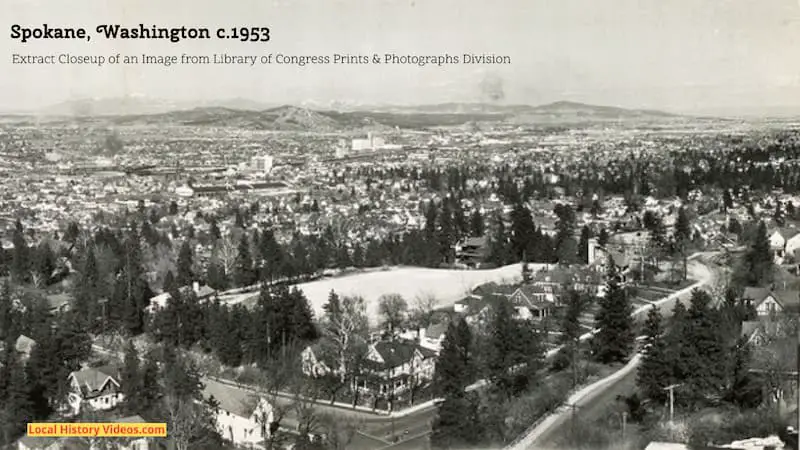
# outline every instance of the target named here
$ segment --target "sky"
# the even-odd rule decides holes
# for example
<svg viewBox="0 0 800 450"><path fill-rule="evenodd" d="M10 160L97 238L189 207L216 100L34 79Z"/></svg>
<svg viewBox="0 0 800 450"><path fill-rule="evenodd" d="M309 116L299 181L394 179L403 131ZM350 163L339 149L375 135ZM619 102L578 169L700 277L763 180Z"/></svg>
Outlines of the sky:
<svg viewBox="0 0 800 450"><path fill-rule="evenodd" d="M541 104L560 100L691 113L768 114L777 110L800 111L800 0L274 0L0 0L0 26L5 34L0 42L0 110L31 110L71 99L137 96L184 101L244 98L270 104L295 104L312 101L369 104L418 104L485 101L484 80L500 80L504 94L502 101L511 104ZM511 57L510 65L460 65L418 67L409 65L324 65L320 66L262 65L251 67L215 65L143 66L36 66L12 64L12 54L139 55L145 52L152 55L211 54L261 55L281 53L287 55L377 54L454 55L487 53ZM213 40L170 42L147 40L38 41L22 44L10 38L11 24L85 27L91 34L98 24L223 27L270 26L270 42L244 42Z"/></svg>

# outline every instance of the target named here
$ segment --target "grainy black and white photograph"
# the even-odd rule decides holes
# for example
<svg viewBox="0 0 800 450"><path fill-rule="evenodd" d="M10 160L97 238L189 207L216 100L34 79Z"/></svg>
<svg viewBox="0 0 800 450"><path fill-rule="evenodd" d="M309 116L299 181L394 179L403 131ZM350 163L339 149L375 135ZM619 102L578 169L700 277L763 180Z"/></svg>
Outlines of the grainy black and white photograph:
<svg viewBox="0 0 800 450"><path fill-rule="evenodd" d="M797 450L800 412L800 4L797 0L366 0L116 1L0 0L0 402L0 450Z"/></svg>

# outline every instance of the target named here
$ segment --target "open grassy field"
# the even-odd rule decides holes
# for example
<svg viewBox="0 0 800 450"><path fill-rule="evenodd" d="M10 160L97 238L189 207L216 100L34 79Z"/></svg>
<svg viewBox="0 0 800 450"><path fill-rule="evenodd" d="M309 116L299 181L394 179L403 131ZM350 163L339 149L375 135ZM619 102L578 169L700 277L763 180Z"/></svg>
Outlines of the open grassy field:
<svg viewBox="0 0 800 450"><path fill-rule="evenodd" d="M377 321L379 317L378 298L385 294L399 294L412 306L416 297L431 295L436 298L438 307L449 306L462 299L475 287L489 282L510 283L518 281L521 277L521 268L519 263L489 270L462 270L401 267L309 282L297 285L303 290L316 314L321 315L331 289L341 296L362 296L367 304L367 311L371 321ZM532 270L538 270L532 263Z"/></svg>
<svg viewBox="0 0 800 450"><path fill-rule="evenodd" d="M323 314L323 307L332 289L341 296L361 296L366 300L368 317L375 324L379 319L378 299L384 294L400 294L412 308L416 297L433 296L437 301L437 308L447 307L464 298L471 290L480 285L491 282L500 283L515 283L521 280L521 267L518 263L494 269L477 270L438 269L411 267L389 267L383 270L375 270L321 279L297 285L306 295L313 310L318 317ZM259 295L257 291L248 293L221 295L219 300L228 304L243 304L249 307ZM529 264L531 270L541 270L545 265Z"/></svg>

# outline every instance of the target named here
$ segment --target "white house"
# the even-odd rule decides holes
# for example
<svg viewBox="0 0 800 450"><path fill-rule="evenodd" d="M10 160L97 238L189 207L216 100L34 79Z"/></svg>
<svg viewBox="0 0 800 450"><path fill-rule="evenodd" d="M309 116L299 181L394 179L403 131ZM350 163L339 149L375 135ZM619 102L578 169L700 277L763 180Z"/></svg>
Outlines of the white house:
<svg viewBox="0 0 800 450"><path fill-rule="evenodd" d="M71 373L68 377L70 389L67 399L72 414L79 414L82 408L88 405L93 410L109 410L114 408L125 399L121 391L119 368L109 365L95 368L87 368Z"/></svg>
<svg viewBox="0 0 800 450"><path fill-rule="evenodd" d="M184 286L179 288L179 292L184 295L188 295L189 293L193 292L196 297L201 300L211 297L216 291L212 288L204 285L202 287L198 282L194 282L191 286ZM165 307L171 298L171 293L167 292L164 292L160 294L150 298L149 304L147 308L148 312L152 313L154 311Z"/></svg>
<svg viewBox="0 0 800 450"><path fill-rule="evenodd" d="M425 328L420 329L419 338L419 345L434 352L438 355L441 349L442 344L448 327L448 323L438 323Z"/></svg>
<svg viewBox="0 0 800 450"><path fill-rule="evenodd" d="M369 345L363 369L366 375L358 380L358 388L368 392L374 392L381 395L398 394L406 391L413 385L420 386L432 380L435 368L436 352L411 341L381 341ZM336 373L339 367L333 362L326 362L323 348L318 344L306 348L302 353L303 371L307 376L316 377L329 373Z"/></svg>
<svg viewBox="0 0 800 450"><path fill-rule="evenodd" d="M775 230L769 237L770 246L775 255L775 261L781 264L787 255L794 255L796 250L800 248L800 229L795 227L783 227Z"/></svg>
<svg viewBox="0 0 800 450"><path fill-rule="evenodd" d="M223 438L238 446L254 449L265 449L263 442L270 436L270 427L274 420L274 413L273 406L263 398L242 391L213 380L206 380L203 394L206 399L212 399L216 403L215 418L217 428Z"/></svg>

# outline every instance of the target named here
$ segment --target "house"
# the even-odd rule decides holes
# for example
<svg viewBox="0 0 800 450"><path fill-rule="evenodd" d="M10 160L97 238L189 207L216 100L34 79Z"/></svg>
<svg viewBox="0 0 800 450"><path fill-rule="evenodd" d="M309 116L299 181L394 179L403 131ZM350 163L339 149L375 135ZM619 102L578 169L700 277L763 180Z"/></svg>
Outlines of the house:
<svg viewBox="0 0 800 450"><path fill-rule="evenodd" d="M48 310L51 315L56 315L64 313L68 311L71 305L74 300L73 296L67 293L61 293L57 294L52 294L45 297L46 305L47 303Z"/></svg>
<svg viewBox="0 0 800 450"><path fill-rule="evenodd" d="M484 236L482 237L470 237L457 244L456 243L455 252L456 261L471 267L479 268L489 255L489 250L488 239Z"/></svg>
<svg viewBox="0 0 800 450"><path fill-rule="evenodd" d="M441 349L442 344L448 327L447 323L442 322L442 323L433 324L427 328L420 329L419 336L419 345L422 347L432 351L438 355Z"/></svg>
<svg viewBox="0 0 800 450"><path fill-rule="evenodd" d="M655 442L650 442L644 450L689 450L688 446L684 444L677 443Z"/></svg>
<svg viewBox="0 0 800 450"><path fill-rule="evenodd" d="M518 317L525 320L529 320L534 318L539 319L552 315L552 311L556 305L556 298L553 292L553 286L523 285L512 292L508 297L516 312Z"/></svg>
<svg viewBox="0 0 800 450"><path fill-rule="evenodd" d="M385 396L396 395L407 391L412 385L417 386L428 383L433 377L435 366L436 352L411 341L399 340L397 341L380 341L368 345L364 364L362 368L365 374L357 380L357 387L361 390ZM319 343L306 348L302 353L303 371L307 376L316 377L338 372L338 365L333 361L326 361L329 357L324 353L324 349Z"/></svg>
<svg viewBox="0 0 800 450"><path fill-rule="evenodd" d="M125 399L121 391L120 373L117 365L107 365L100 367L83 369L71 373L68 378L70 389L67 400L72 413L76 415L80 413L81 409L87 406L95 410L109 410L114 408Z"/></svg>
<svg viewBox="0 0 800 450"><path fill-rule="evenodd" d="M320 377L329 373L333 373L337 372L336 366L332 361L328 361L327 355L324 346L320 341L314 344L305 348L301 353L301 358L302 370L305 375L314 378Z"/></svg>
<svg viewBox="0 0 800 450"><path fill-rule="evenodd" d="M800 303L800 292L793 290L784 290L786 289L775 290L767 288L755 287L746 287L743 294L743 298L752 301L753 305L756 309L758 315L764 317L787 311L796 311Z"/></svg>
<svg viewBox="0 0 800 450"><path fill-rule="evenodd" d="M216 405L214 413L216 426L222 437L238 446L262 449L264 440L269 438L274 420L274 410L272 405L263 398L209 379L204 382L203 397Z"/></svg>
<svg viewBox="0 0 800 450"><path fill-rule="evenodd" d="M20 335L15 342L15 350L19 356L22 362L26 362L30 356L31 353L36 344L36 341L24 335Z"/></svg>
<svg viewBox="0 0 800 450"><path fill-rule="evenodd" d="M768 403L781 405L782 408L787 406L785 396L790 392L796 392L797 372L797 338L791 333L779 333L768 335L766 331L761 331L760 338L754 339L751 351L752 362L750 371L759 374L764 374L771 382L762 384L763 392L763 397Z"/></svg>
<svg viewBox="0 0 800 450"><path fill-rule="evenodd" d="M17 450L60 450L70 448L65 446L65 438L53 437L40 437L24 436L17 441Z"/></svg>
<svg viewBox="0 0 800 450"><path fill-rule="evenodd" d="M777 337L782 335L785 332L783 324L779 321L771 320L766 320L762 319L763 320L743 321L741 328L741 337L745 339L749 345L760 346L765 345L772 341Z"/></svg>
<svg viewBox="0 0 800 450"><path fill-rule="evenodd" d="M194 282L192 286L184 286L179 288L179 292L184 295L188 295L190 293L194 293L198 300L207 299L216 293L216 290L208 286L204 285L201 286L198 282ZM152 312L156 309L166 307L168 300L173 296L168 292L164 292L151 298L147 308L148 312Z"/></svg>
<svg viewBox="0 0 800 450"><path fill-rule="evenodd" d="M155 450L155 448L165 447L163 441L152 438L131 438L121 439L115 439L116 449L121 450ZM146 423L149 422L140 416L135 415L112 420L112 422L119 423Z"/></svg>
<svg viewBox="0 0 800 450"><path fill-rule="evenodd" d="M776 263L782 263L787 256L788 255L795 255L795 250L800 249L800 228L794 227L779 227L771 233L769 238L770 246L774 254Z"/></svg>
<svg viewBox="0 0 800 450"><path fill-rule="evenodd" d="M382 395L396 395L409 389L412 384L424 384L433 379L436 354L430 350L408 341L381 341L369 346L366 359L365 370L376 380L373 384L363 379L361 387L368 391L374 391Z"/></svg>

